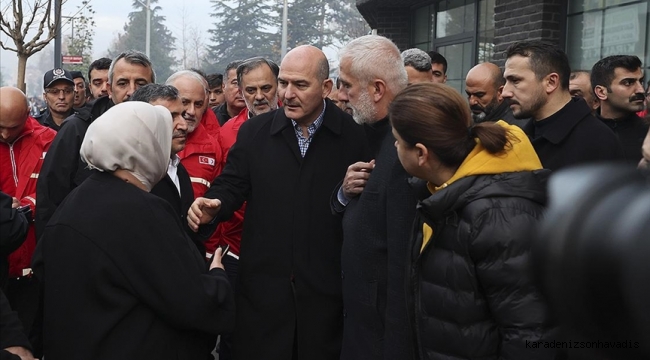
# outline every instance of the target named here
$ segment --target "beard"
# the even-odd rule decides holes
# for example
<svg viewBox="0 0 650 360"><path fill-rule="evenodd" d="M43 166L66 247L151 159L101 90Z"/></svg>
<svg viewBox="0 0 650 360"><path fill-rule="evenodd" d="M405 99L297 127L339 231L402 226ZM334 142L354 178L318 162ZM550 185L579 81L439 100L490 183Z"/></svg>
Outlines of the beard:
<svg viewBox="0 0 650 360"><path fill-rule="evenodd" d="M368 91L363 91L359 96L356 104L349 103L349 105L353 111L352 115L355 122L361 125L365 123L370 123L374 121L377 113L377 111L371 99Z"/></svg>
<svg viewBox="0 0 650 360"><path fill-rule="evenodd" d="M519 105L519 109L515 111L514 108L512 112L513 116L517 119L525 119L532 118L536 120L543 120L541 119L537 119L534 115L545 105L548 100L544 93L543 89L540 88L531 98L531 103L527 104L522 104L517 101L511 100L511 105L514 103Z"/></svg>
<svg viewBox="0 0 650 360"><path fill-rule="evenodd" d="M269 110L267 111L266 112L269 112L277 109L278 98L277 93L273 100L269 103L266 99L261 101L254 101L251 105L245 97L243 98L250 115L249 116L251 117L259 115L263 113L265 113L263 112L256 113L255 107L260 105L264 105L264 104L269 106Z"/></svg>
<svg viewBox="0 0 650 360"><path fill-rule="evenodd" d="M494 112L494 111L499 105L498 99L494 98L485 108L479 105L473 105L469 107L472 111L472 117L475 123L483 122L488 116ZM479 113L475 113L474 111L480 111Z"/></svg>

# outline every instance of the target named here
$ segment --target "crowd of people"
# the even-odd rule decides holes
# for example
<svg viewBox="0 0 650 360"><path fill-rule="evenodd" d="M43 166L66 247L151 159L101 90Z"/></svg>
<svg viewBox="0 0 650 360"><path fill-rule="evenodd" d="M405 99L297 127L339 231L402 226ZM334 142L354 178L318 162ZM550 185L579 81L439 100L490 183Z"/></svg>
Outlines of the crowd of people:
<svg viewBox="0 0 650 360"><path fill-rule="evenodd" d="M331 80L328 59L320 49L305 44L289 51L279 65L263 57L232 61L220 75L185 68L164 79L156 79L155 64L137 50L93 61L87 75L56 68L43 74L45 109L35 109L34 101L12 86L0 88L0 202L2 214L2 242L0 246L0 353L8 359L136 359L212 359L215 345L221 359L561 359L562 350L527 346L561 339L563 331L531 271L531 239L547 208L547 180L558 170L589 163L618 162L628 167L650 168L650 82L646 83L640 58L629 54L603 57L589 70L570 70L568 56L554 45L538 41L519 42L509 47L504 68L488 62L476 65L466 75L465 95L446 85L447 60L437 52L399 48L385 36L369 35L354 39L339 51L339 76Z"/></svg>

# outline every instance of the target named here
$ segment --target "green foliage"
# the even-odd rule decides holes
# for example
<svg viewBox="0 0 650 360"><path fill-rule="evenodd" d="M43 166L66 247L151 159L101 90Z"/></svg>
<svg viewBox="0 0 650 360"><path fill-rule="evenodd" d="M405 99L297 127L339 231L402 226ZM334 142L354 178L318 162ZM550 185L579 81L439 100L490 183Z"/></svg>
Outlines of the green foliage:
<svg viewBox="0 0 650 360"><path fill-rule="evenodd" d="M211 0L213 11L211 15L215 20L214 26L210 31L212 45L208 46L208 56L203 67L206 72L223 72L228 63L235 60L242 60L257 56L262 56L278 61L280 53L280 33L276 31L279 19L278 14L267 2L252 0L227 1Z"/></svg>
<svg viewBox="0 0 650 360"><path fill-rule="evenodd" d="M267 0L263 1L247 0L211 0L213 11L211 15L216 21L209 31L211 35L208 56L205 60L203 68L208 72L223 72L227 63L233 60L249 58L255 56L264 56L276 61L280 58L283 0ZM368 34L371 29L356 8L356 0L337 0L333 1L317 0L293 0L288 2L288 14L287 45L289 50L299 45L308 44L321 48L329 46L338 47L357 37Z"/></svg>
<svg viewBox="0 0 650 360"><path fill-rule="evenodd" d="M150 57L156 76L157 82L162 83L174 72L173 69L177 62L173 55L175 48L174 44L175 40L170 30L164 25L165 17L157 14L162 9L158 6L151 8L151 30ZM108 52L108 56L112 58L116 57L122 52L130 50L136 50L145 53L146 43L146 8L137 1L133 1L133 7L137 10L129 14L129 20L124 27L124 33L120 33L114 41ZM154 4L158 0L150 0L150 4Z"/></svg>
<svg viewBox="0 0 650 360"><path fill-rule="evenodd" d="M87 75L88 69L93 60L93 56L92 52L93 44L95 22L93 18L95 12L89 4L89 0L82 1L83 10L74 19L70 19L72 26L72 32L70 36L66 38L65 47L67 51L64 55L83 56L83 64L65 64L64 66L67 70L74 71L81 71L88 82Z"/></svg>

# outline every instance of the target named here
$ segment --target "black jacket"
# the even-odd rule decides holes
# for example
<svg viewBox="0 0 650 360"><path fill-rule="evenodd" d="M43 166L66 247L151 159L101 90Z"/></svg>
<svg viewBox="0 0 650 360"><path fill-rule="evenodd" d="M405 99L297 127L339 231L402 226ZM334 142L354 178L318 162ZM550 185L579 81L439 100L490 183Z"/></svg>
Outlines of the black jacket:
<svg viewBox="0 0 650 360"><path fill-rule="evenodd" d="M20 360L21 358L4 350L5 348L17 346L23 347L31 351L31 345L23 331L22 323L17 313L12 310L9 303L2 290L0 288L0 359Z"/></svg>
<svg viewBox="0 0 650 360"><path fill-rule="evenodd" d="M213 107L212 110L217 118L219 125L222 126L231 118L227 111L227 105L224 101L224 103L218 106Z"/></svg>
<svg viewBox="0 0 650 360"><path fill-rule="evenodd" d="M167 175L151 189L151 193L167 200L172 207L183 226L183 229L194 243L202 256L205 256L205 247L203 242L199 240L197 234L190 229L186 218L190 207L194 200L194 195L191 181L188 173L184 166L179 162L177 169L177 175L179 179L180 190L180 196L176 187L171 178Z"/></svg>
<svg viewBox="0 0 650 360"><path fill-rule="evenodd" d="M544 167L553 171L564 167L593 162L612 161L624 160L624 154L621 145L613 132L605 125L591 114L591 110L582 98L573 97L563 108L548 118L537 122L532 119L522 128L529 137ZM543 135L539 135L543 122L547 122Z"/></svg>
<svg viewBox="0 0 650 360"><path fill-rule="evenodd" d="M16 209L12 207L12 197L3 192L0 192L0 289L5 289L8 272L8 264L7 257L21 245L25 241L29 228L29 223L25 216Z"/></svg>
<svg viewBox="0 0 650 360"><path fill-rule="evenodd" d="M331 213L328 201L332 190L344 176L348 166L364 156L367 149L363 128L355 123L349 116L328 100L322 124L313 136L305 157L301 156L295 131L283 108L251 118L241 126L236 142L230 150L223 171L213 182L205 197L221 199L222 206L217 220L226 220L247 201L241 243L236 300L237 322L233 338L233 349L237 359L291 359L295 350L297 354L293 360L338 360L340 356L343 317L340 268L342 233L340 218Z"/></svg>
<svg viewBox="0 0 650 360"><path fill-rule="evenodd" d="M635 165L638 164L642 157L641 149L648 130L649 125L640 117L635 114L637 113L630 113L629 116L619 119L607 119L597 114L597 117L611 129L616 134L623 148L625 159Z"/></svg>
<svg viewBox="0 0 650 360"><path fill-rule="evenodd" d="M83 182L91 173L80 157L80 148L88 128L93 121L111 107L114 103L107 97L102 97L88 104L65 120L50 147L43 163L37 184L37 193L38 199L35 220L35 228L37 242L42 234L44 228L58 206L69 193Z"/></svg>
<svg viewBox="0 0 650 360"><path fill-rule="evenodd" d="M421 202L418 207L411 250L411 259L409 299L419 359L511 359L515 360L552 359L553 354L541 349L526 349L526 341L547 341L549 336L545 322L548 311L531 279L529 265L530 231L542 216L545 199L545 182L548 170L532 172L520 172L473 176L460 179ZM423 241L423 222L432 227L433 235L421 253Z"/></svg>
<svg viewBox="0 0 650 360"><path fill-rule="evenodd" d="M206 359L214 346L217 333L230 331L234 325L233 296L224 270L218 268L208 271L205 261L185 234L177 216L166 201L110 174L95 171L87 180L68 195L49 222L37 246L32 265L35 273L44 284L44 323L45 359Z"/></svg>
<svg viewBox="0 0 650 360"><path fill-rule="evenodd" d="M351 200L343 211L343 231L344 237L341 260L344 309L345 313L343 341L341 359L408 359L412 357L412 341L410 332L404 330L409 326L404 287L406 276L409 239L417 202L415 195L408 183L409 176L400 163L388 119L383 119L377 123L364 126L376 163L369 180L361 195ZM336 212L338 187L331 198Z"/></svg>

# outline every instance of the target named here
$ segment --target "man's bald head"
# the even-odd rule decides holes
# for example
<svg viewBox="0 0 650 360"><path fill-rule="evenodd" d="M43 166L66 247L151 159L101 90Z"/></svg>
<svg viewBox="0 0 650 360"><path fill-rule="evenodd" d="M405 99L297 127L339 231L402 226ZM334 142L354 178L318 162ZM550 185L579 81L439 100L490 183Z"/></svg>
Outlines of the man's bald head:
<svg viewBox="0 0 650 360"><path fill-rule="evenodd" d="M323 51L311 45L301 45L289 51L282 60L282 63L294 61L303 61L312 64L317 67L314 69L318 80L323 81L329 79L329 63Z"/></svg>
<svg viewBox="0 0 650 360"><path fill-rule="evenodd" d="M468 100L475 122L480 122L489 117L492 112L500 105L503 100L501 94L505 81L502 75L501 69L496 65L492 63L486 62L477 65L470 69L466 76L466 92Z"/></svg>
<svg viewBox="0 0 650 360"><path fill-rule="evenodd" d="M501 69L496 65L490 62L486 62L477 65L470 69L467 74L466 79L477 80L484 79L488 80L492 82L494 87L497 88L505 84L505 79L503 78Z"/></svg>
<svg viewBox="0 0 650 360"><path fill-rule="evenodd" d="M29 115L29 103L27 98L23 92L17 88L13 87L0 87L0 141L7 143L11 143L21 134Z"/></svg>
<svg viewBox="0 0 650 360"><path fill-rule="evenodd" d="M303 126L308 126L317 119L323 108L323 101L329 94L332 88L332 82L329 78L329 65L325 54L318 48L308 45L303 45L293 49L286 54L281 63L278 78L278 94L283 104L285 115Z"/></svg>

